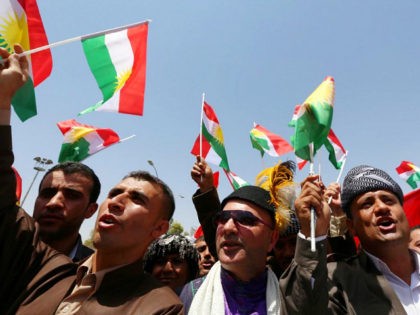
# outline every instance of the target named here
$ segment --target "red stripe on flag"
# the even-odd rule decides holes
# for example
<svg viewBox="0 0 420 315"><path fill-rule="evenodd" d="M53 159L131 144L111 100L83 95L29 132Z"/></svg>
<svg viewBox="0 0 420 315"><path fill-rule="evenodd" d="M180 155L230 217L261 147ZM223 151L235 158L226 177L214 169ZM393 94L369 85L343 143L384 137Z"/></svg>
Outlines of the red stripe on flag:
<svg viewBox="0 0 420 315"><path fill-rule="evenodd" d="M402 174L411 171L413 171L413 167L412 169L411 165L414 164L408 161L402 161L400 165L396 168L396 170L398 174Z"/></svg>
<svg viewBox="0 0 420 315"><path fill-rule="evenodd" d="M131 44L134 56L134 61L131 75L120 92L119 112L128 114L143 115L146 74L146 60L147 48L148 26L148 22L134 27L127 29L127 35Z"/></svg>
<svg viewBox="0 0 420 315"><path fill-rule="evenodd" d="M328 137L331 141L332 142L340 148L345 155L345 153L346 151L341 143L331 128L328 135Z"/></svg>
<svg viewBox="0 0 420 315"><path fill-rule="evenodd" d="M97 134L103 139L103 146L108 146L119 141L120 139L117 133L111 129L107 128L99 128L101 129L96 129Z"/></svg>
<svg viewBox="0 0 420 315"><path fill-rule="evenodd" d="M208 119L217 123L218 125L219 123L219 122L215 113L213 109L208 103L204 102L203 110L205 114Z"/></svg>
<svg viewBox="0 0 420 315"><path fill-rule="evenodd" d="M26 15L28 27L28 32L30 49L32 49L43 46L48 45L48 41L41 17L39 11L36 0L18 0L18 1L24 10ZM52 57L50 49L47 49L30 55L34 86L38 85L50 75L52 68Z"/></svg>
<svg viewBox="0 0 420 315"><path fill-rule="evenodd" d="M202 156L205 160L205 158L210 150L211 148L211 146L209 142L204 138L206 137L202 137ZM198 156L200 155L200 135L199 135L196 140L191 151L191 154Z"/></svg>
<svg viewBox="0 0 420 315"><path fill-rule="evenodd" d="M408 223L409 221L409 226L412 227L420 224L420 189L417 189L405 195L404 196L404 203L403 207L407 217Z"/></svg>
<svg viewBox="0 0 420 315"><path fill-rule="evenodd" d="M278 155L282 155L287 153L293 151L293 147L284 139L278 135L275 134L266 129L260 125L257 124L254 128L260 131L266 135L274 146L274 148Z"/></svg>

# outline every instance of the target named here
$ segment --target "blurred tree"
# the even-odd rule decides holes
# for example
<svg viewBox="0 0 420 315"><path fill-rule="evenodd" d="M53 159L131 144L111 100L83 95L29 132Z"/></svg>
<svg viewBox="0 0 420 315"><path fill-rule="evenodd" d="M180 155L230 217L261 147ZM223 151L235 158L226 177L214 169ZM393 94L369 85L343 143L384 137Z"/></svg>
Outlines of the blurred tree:
<svg viewBox="0 0 420 315"><path fill-rule="evenodd" d="M92 249L94 249L93 242L93 237L94 229L92 229L90 233L90 237L83 242L84 245Z"/></svg>
<svg viewBox="0 0 420 315"><path fill-rule="evenodd" d="M176 221L172 221L169 229L167 233L173 235L173 234L178 235L184 235L184 229L181 223Z"/></svg>

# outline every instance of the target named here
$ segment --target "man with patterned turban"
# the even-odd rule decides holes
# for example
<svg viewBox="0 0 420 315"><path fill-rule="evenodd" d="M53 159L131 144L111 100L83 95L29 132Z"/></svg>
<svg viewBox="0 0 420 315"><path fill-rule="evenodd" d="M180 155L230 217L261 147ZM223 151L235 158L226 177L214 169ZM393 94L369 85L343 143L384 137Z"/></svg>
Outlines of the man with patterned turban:
<svg viewBox="0 0 420 315"><path fill-rule="evenodd" d="M420 275L419 268L420 254L408 249L409 225L403 209L403 194L401 188L386 172L371 166L361 165L350 170L344 180L341 198L342 207L347 214L349 229L360 239L361 249L359 254L341 261L326 263L326 236L329 223L330 210L323 196L324 187L317 176L310 176L302 183L302 191L295 204L301 227L294 261L291 267L280 281L282 289L286 296L288 314L420 314ZM310 251L310 211L313 207L317 213L316 228L316 252Z"/></svg>

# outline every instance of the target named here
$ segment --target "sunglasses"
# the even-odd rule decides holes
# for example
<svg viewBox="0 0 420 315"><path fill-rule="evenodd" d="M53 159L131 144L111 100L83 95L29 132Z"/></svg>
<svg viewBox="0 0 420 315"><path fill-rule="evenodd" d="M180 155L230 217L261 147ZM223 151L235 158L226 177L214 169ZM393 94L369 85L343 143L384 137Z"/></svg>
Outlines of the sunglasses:
<svg viewBox="0 0 420 315"><path fill-rule="evenodd" d="M266 226L271 229L274 228L272 224L267 223L250 212L243 210L225 210L219 212L215 214L214 221L216 226L220 224L226 224L232 218L234 222L247 227L252 227L257 225L260 223Z"/></svg>

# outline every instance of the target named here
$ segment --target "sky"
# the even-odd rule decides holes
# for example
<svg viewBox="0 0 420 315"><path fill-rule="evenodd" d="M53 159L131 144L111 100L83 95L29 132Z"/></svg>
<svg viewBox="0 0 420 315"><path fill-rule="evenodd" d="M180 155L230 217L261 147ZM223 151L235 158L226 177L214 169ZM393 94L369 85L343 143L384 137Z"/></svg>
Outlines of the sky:
<svg viewBox="0 0 420 315"><path fill-rule="evenodd" d="M23 179L23 195L27 192L35 174L33 158L37 156L57 161L63 138L55 123L73 118L82 123L115 130L121 138L136 135L133 139L113 146L83 161L95 170L102 182L101 203L109 191L127 172L140 169L155 172L147 160L152 160L158 174L174 191L176 202L175 220L181 223L186 231L199 226L191 198L197 187L189 175L195 159L189 152L199 132L202 92L216 113L223 131L226 150L231 170L249 183L253 183L258 172L280 160L266 155L262 160L259 152L252 147L248 136L254 122L289 140L294 128L288 127L295 105L303 102L327 75L335 78L336 90L332 128L349 153L344 174L353 166L367 164L381 168L394 177L405 193L412 190L396 173L395 169L404 159L420 166L420 107L418 103L420 92L420 21L418 17L420 2L416 1L293 1L289 0L175 1L39 0L38 5L50 43L103 30L150 19L147 54L147 71L144 116L135 116L101 112L96 112L77 117L77 113L101 100L101 93L89 69L80 42L52 48L53 64L52 75L36 89L38 115L23 123L14 114L12 118L15 159L15 165ZM316 170L320 169L323 180L327 184L336 180L339 172L328 162L326 150L321 150L315 158ZM31 214L42 172L36 178L23 207ZM227 196L232 190L225 176L221 172L219 191L221 197ZM96 215L84 223L81 230L83 238L87 238L94 226ZM296 182L302 181L309 172L307 167L296 173ZM279 157L282 161L295 158L292 153ZM217 166L211 165L214 171L220 170Z"/></svg>

